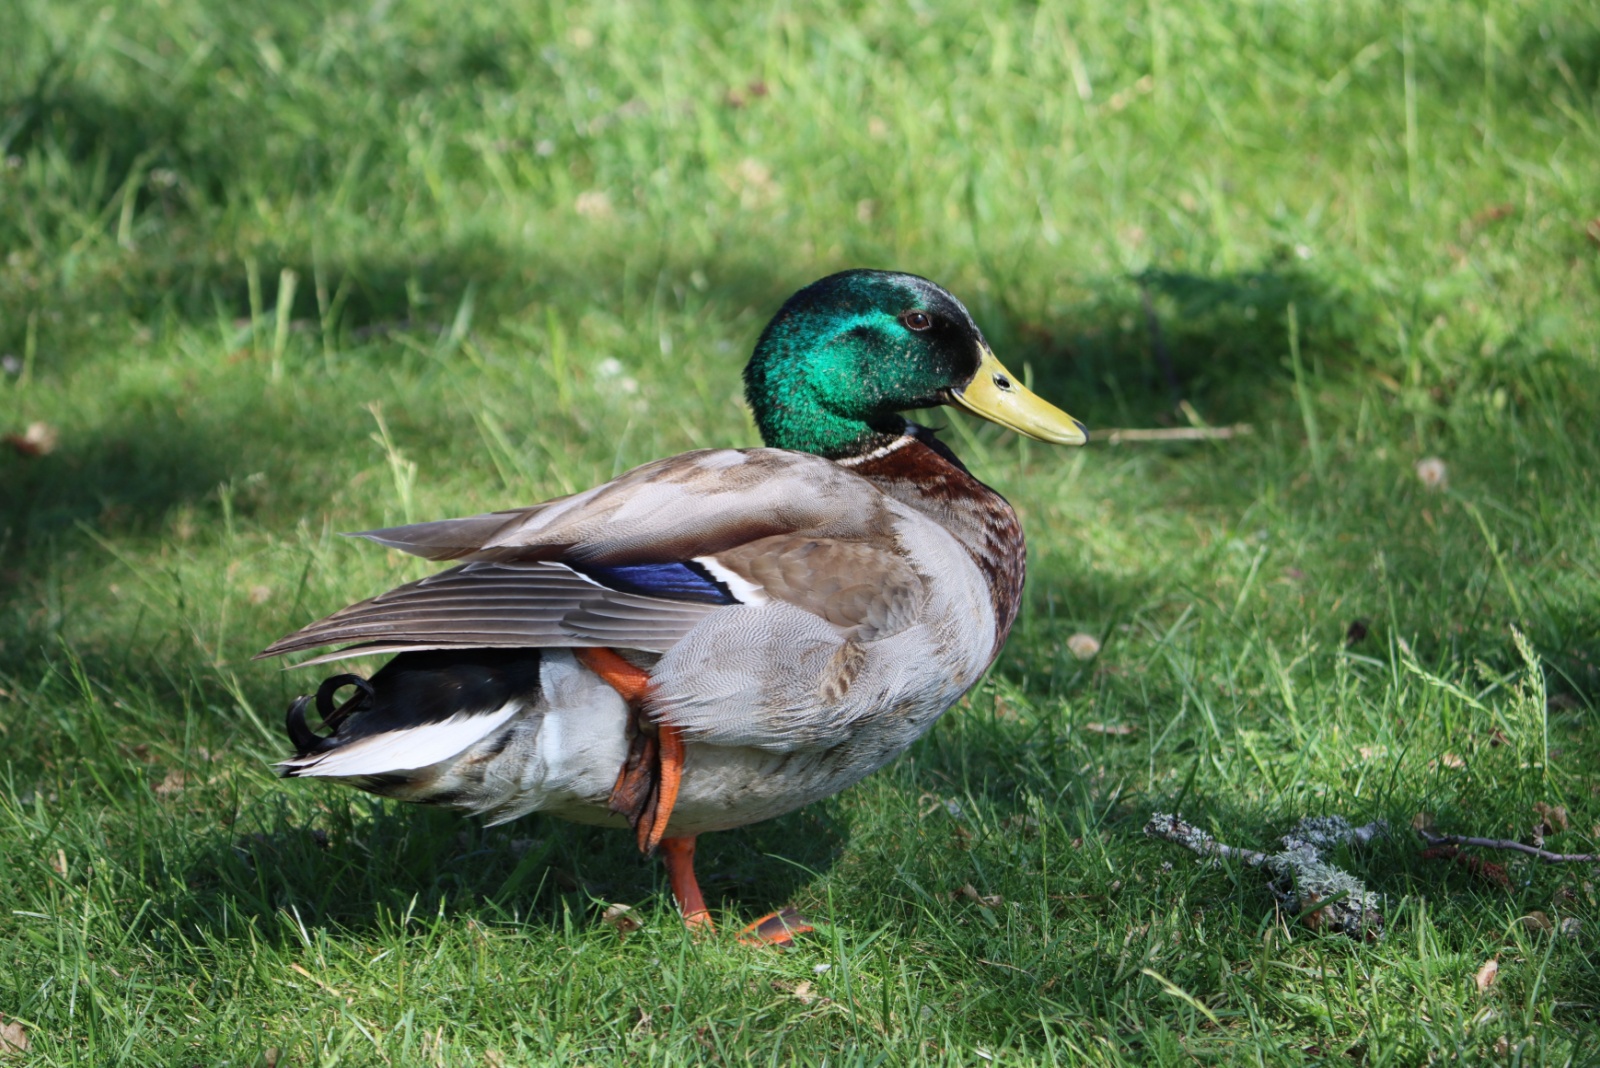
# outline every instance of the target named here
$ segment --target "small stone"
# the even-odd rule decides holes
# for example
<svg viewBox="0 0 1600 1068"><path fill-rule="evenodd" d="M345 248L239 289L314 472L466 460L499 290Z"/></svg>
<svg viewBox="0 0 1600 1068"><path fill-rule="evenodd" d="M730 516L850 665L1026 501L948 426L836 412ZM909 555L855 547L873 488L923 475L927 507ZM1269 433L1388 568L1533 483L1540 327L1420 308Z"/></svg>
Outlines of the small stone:
<svg viewBox="0 0 1600 1068"><path fill-rule="evenodd" d="M1069 637L1066 642L1067 648L1077 660L1091 660L1101 651L1101 644L1098 639L1088 633L1078 632Z"/></svg>

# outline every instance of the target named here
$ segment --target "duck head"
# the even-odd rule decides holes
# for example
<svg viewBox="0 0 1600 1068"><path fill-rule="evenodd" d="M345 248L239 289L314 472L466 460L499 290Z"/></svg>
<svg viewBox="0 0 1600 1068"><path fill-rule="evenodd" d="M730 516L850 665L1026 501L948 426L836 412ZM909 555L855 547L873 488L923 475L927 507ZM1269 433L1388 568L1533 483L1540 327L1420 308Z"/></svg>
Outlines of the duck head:
<svg viewBox="0 0 1600 1068"><path fill-rule="evenodd" d="M1088 440L1085 426L1030 391L1000 364L964 305L939 285L915 275L872 270L852 270L825 277L793 294L763 331L745 373L746 395L766 445L810 452L837 459L866 452L905 432L904 410L956 405L1022 434L1050 443L1080 445Z"/></svg>

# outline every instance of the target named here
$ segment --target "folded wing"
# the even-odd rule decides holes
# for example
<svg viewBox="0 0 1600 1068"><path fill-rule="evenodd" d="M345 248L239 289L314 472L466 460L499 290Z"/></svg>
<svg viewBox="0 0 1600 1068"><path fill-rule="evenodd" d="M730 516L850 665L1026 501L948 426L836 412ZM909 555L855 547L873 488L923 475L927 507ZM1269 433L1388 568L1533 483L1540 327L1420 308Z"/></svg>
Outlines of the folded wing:
<svg viewBox="0 0 1600 1068"><path fill-rule="evenodd" d="M613 647L665 653L713 612L732 606L784 601L819 617L841 636L869 639L909 624L920 598L921 582L895 551L892 517L880 492L864 479L821 458L778 449L696 451L646 465L595 489L526 509L369 532L364 537L429 559L466 561L458 566L346 608L272 644L261 657L350 645L310 663L372 653L459 647Z"/></svg>

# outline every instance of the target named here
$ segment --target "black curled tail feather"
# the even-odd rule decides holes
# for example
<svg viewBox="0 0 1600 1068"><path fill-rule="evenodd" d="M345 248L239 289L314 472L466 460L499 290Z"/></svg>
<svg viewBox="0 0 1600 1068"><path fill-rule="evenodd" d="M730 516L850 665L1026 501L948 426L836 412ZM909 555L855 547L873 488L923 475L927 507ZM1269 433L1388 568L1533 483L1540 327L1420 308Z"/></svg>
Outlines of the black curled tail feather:
<svg viewBox="0 0 1600 1068"><path fill-rule="evenodd" d="M375 694L373 686L366 678L352 674L339 674L324 680L314 696L300 696L292 702L286 713L286 732L296 751L296 757L303 757L337 748L335 737L341 724L352 714L372 706ZM319 735L307 724L306 711L313 701L325 728L330 732L326 735ZM334 701L338 691L347 686L356 688L356 693L335 708Z"/></svg>

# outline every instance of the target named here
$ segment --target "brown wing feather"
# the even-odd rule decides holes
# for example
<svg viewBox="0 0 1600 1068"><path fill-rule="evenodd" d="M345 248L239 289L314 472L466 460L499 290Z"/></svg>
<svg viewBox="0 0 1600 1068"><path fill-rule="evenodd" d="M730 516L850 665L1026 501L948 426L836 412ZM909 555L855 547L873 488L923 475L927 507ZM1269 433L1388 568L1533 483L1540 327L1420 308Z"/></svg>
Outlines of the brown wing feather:
<svg viewBox="0 0 1600 1068"><path fill-rule="evenodd" d="M612 621L606 636L621 646L659 652L669 648L716 606L642 597L604 588L558 564L508 565L476 563L455 568L350 606L277 641L258 656L269 657L345 643L372 642L418 648L446 646L503 647L571 647L595 644L593 619Z"/></svg>
<svg viewBox="0 0 1600 1068"><path fill-rule="evenodd" d="M893 552L892 522L882 492L857 475L820 457L774 449L689 452L635 469L598 488L526 509L368 532L366 538L431 559L466 559L469 563L349 607L276 642L260 655L271 656L351 642L422 647L461 645L515 647L604 645L661 652L673 645L716 607L620 592L601 587L563 566L562 561L612 566L677 562L713 556L735 560L734 570L758 585L774 584L773 597L791 602L852 633L870 635L901 626L919 588L917 578ZM760 564L769 551L777 554L770 566Z"/></svg>
<svg viewBox="0 0 1600 1068"><path fill-rule="evenodd" d="M717 562L764 589L769 596L807 610L863 641L900 630L912 622L925 592L922 578L910 567L891 541L850 541L799 535L786 535L760 539L717 555Z"/></svg>

